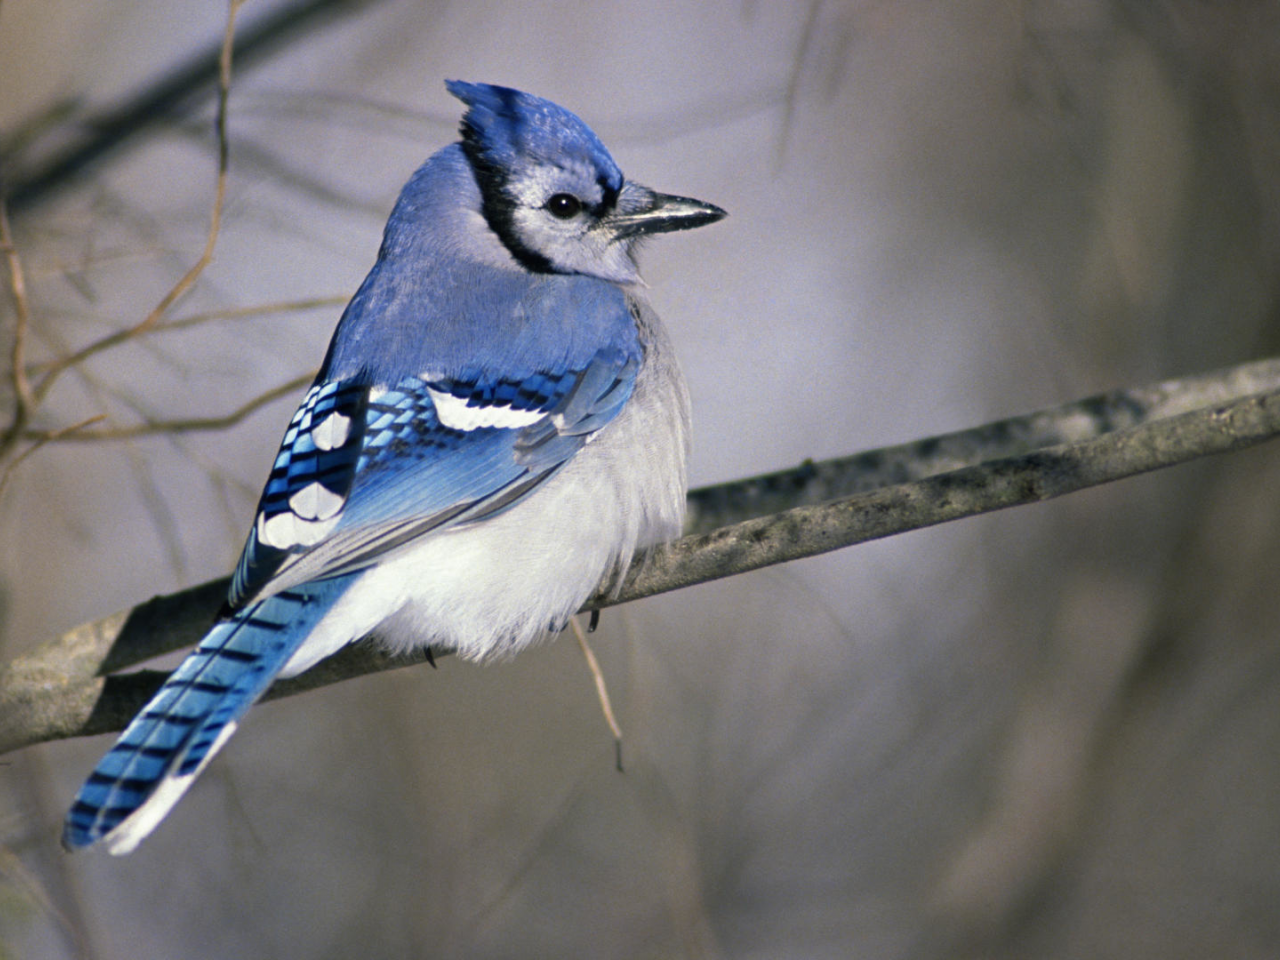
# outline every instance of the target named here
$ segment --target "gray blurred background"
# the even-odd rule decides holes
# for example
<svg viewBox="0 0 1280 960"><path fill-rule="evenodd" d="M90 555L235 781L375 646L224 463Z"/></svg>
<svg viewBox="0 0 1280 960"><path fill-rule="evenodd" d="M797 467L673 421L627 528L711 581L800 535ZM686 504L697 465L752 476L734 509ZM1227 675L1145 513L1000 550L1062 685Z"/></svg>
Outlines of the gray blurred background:
<svg viewBox="0 0 1280 960"><path fill-rule="evenodd" d="M1280 450L1268 446L1036 506L933 529L607 611L595 643L627 737L621 776L580 653L568 637L485 669L458 662L370 677L261 707L154 836L131 858L62 854L56 841L64 806L110 739L58 743L7 756L0 767L0 958L267 957L1256 958L1280 956L1280 517L1274 489ZM511 84L566 104L600 133L628 177L727 207L725 223L651 244L643 267L692 385L697 432L691 482L707 484L971 425L1086 395L1275 353L1280 232L1280 14L1275 3L1184 0L471 3L370 0L307 31L235 76L230 105L231 179L217 258L172 317L351 294L370 265L397 189L425 156L454 138L460 107L442 88L446 76ZM8 659L76 624L230 571L295 395L227 430L100 445L51 444L23 464L0 504L0 657ZM200 253L215 179L208 96L13 216L31 294L37 360L140 320ZM5 0L0 8L0 130L10 155L36 164L83 123L221 38L225 5L133 0ZM113 422L220 414L319 365L340 304L163 331L98 357L54 390L39 422L56 427L105 411ZM240 18L248 26L282 3L250 0Z"/></svg>

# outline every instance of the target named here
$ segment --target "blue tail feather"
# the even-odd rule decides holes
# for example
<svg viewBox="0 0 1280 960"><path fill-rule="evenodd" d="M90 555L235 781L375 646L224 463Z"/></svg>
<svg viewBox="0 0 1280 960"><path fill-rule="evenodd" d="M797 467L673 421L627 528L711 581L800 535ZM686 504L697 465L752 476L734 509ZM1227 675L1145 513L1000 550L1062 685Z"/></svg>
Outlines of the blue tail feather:
<svg viewBox="0 0 1280 960"><path fill-rule="evenodd" d="M163 784L197 774L228 729L257 700L354 578L350 576L312 583L253 603L216 624L124 731L116 745L104 756L78 793L64 823L63 843L69 850L89 845L106 837L156 796ZM186 787L180 784L153 818L121 846L126 851L149 832Z"/></svg>

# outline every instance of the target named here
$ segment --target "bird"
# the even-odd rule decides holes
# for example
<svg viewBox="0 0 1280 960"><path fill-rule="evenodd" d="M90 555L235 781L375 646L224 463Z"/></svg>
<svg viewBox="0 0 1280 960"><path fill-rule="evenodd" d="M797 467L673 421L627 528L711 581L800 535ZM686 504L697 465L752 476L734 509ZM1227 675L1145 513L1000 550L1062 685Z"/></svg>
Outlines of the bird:
<svg viewBox="0 0 1280 960"><path fill-rule="evenodd" d="M598 587L619 581L638 550L678 537L684 514L691 403L667 334L647 298L635 255L645 237L712 224L727 214L712 203L661 193L626 178L597 135L577 115L551 101L506 86L450 80L444 85L464 106L459 140L440 149L411 175L391 211L374 264L340 317L318 375L291 419L271 468L221 613L208 632L122 733L76 794L65 820L62 843L69 851L101 843L114 855L130 853L164 819L275 679L296 675L371 632L389 652L450 650L473 662L505 658L564 626Z"/></svg>

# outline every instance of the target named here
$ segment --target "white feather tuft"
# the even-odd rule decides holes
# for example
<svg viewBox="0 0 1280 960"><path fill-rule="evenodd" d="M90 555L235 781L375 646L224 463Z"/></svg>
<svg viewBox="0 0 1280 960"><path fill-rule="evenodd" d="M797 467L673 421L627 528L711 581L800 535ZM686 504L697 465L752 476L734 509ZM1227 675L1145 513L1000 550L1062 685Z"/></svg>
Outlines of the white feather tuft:
<svg viewBox="0 0 1280 960"><path fill-rule="evenodd" d="M433 401L439 421L446 427L457 430L468 431L483 427L512 428L522 428L540 421L546 414L535 410L516 410L506 406L487 405L475 406L466 399L456 397L449 393L435 390L428 387L427 391Z"/></svg>
<svg viewBox="0 0 1280 960"><path fill-rule="evenodd" d="M311 436L314 443L317 448L324 451L330 451L340 448L346 441L349 434L351 421L347 416L335 412L327 416L324 420L312 427Z"/></svg>

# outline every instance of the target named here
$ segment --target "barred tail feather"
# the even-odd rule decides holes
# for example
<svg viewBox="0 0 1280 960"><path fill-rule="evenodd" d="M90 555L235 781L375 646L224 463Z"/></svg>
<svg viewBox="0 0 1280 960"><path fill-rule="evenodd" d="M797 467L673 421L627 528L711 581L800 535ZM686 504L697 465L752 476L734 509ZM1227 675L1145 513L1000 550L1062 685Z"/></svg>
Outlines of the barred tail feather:
<svg viewBox="0 0 1280 960"><path fill-rule="evenodd" d="M64 824L63 844L69 851L104 840L111 854L128 854L157 826L234 731L240 717L265 692L277 674L340 595L350 578L309 584L260 600L216 624L126 729L114 747L106 754L77 794Z"/></svg>

